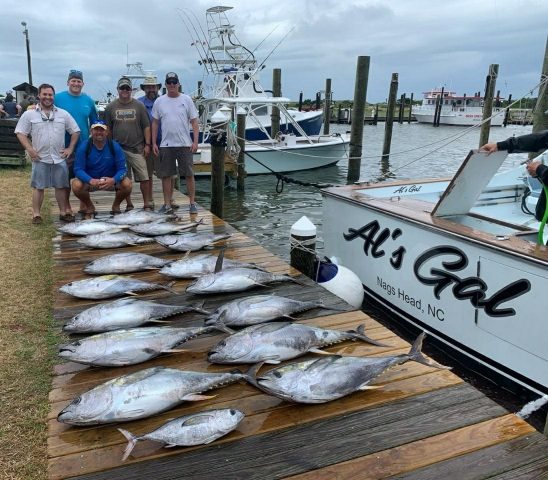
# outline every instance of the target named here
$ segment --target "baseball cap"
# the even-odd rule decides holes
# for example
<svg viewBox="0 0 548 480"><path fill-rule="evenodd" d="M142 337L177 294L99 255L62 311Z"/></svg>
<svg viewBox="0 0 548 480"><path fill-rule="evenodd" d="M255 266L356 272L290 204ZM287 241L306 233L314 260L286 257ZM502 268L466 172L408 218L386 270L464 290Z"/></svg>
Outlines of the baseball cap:
<svg viewBox="0 0 548 480"><path fill-rule="evenodd" d="M78 70L73 69L69 71L68 80L73 79L71 78L79 79L83 81L83 73L79 70Z"/></svg>
<svg viewBox="0 0 548 480"><path fill-rule="evenodd" d="M173 72L170 72L166 74L166 76L165 81L167 82L169 80L176 80L178 84L179 82L178 76L177 74Z"/></svg>
<svg viewBox="0 0 548 480"><path fill-rule="evenodd" d="M90 131L91 130L95 128L101 128L105 130L109 129L108 128L104 121L100 120L96 120L90 127Z"/></svg>
<svg viewBox="0 0 548 480"><path fill-rule="evenodd" d="M119 88L122 86L129 86L131 89L132 87L132 83L130 78L126 77L121 77L118 82L117 84L117 88Z"/></svg>

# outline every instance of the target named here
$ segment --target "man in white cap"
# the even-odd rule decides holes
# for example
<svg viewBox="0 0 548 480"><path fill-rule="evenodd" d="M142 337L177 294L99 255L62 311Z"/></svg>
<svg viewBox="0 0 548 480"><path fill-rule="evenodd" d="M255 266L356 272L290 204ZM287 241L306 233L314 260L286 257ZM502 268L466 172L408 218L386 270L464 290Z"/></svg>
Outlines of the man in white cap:
<svg viewBox="0 0 548 480"><path fill-rule="evenodd" d="M153 150L158 157L155 166L156 175L162 179L162 185L164 204L159 211L168 213L173 211L171 204L173 192L173 185L172 178L177 172L177 165L179 176L185 177L190 204L189 210L191 214L197 214L197 207L195 203L195 185L193 169L193 153L197 151L199 130L198 113L192 100L189 96L179 92L180 83L177 74L169 71L166 75L165 85L166 83L167 93L155 101L152 112L153 119L152 128ZM162 129L161 144L157 145L157 137L160 121ZM189 132L192 126L192 138Z"/></svg>
<svg viewBox="0 0 548 480"><path fill-rule="evenodd" d="M118 142L108 139L108 128L104 122L99 119L90 126L91 138L81 144L77 151L74 167L75 177L72 181L72 189L74 194L85 206L85 219L92 219L95 213L95 209L90 197L90 191L101 190L116 191L115 198L112 205L112 213L119 212L121 203L131 193L132 183L130 179L126 177L126 160L123 152Z"/></svg>
<svg viewBox="0 0 548 480"><path fill-rule="evenodd" d="M152 201L149 186L150 182L147 169L146 158L150 153L151 143L150 121L146 109L142 103L132 97L132 81L127 77L121 77L117 83L118 98L108 104L105 110L105 122L111 133L112 138L120 144L126 157L129 178L132 171L135 182L139 182L145 208L150 208ZM126 211L131 210L133 206L128 196Z"/></svg>
<svg viewBox="0 0 548 480"><path fill-rule="evenodd" d="M138 99L145 107L149 116L149 120L152 124L152 110L154 103L158 97L158 93L162 83L158 83L156 76L146 76L140 86L140 87L146 94ZM149 179L149 198L152 200L153 196L153 183L154 161L154 154L152 148L146 158L148 175ZM152 202L144 209L153 210L154 208L154 203ZM159 128L157 142L159 143L161 139L161 130Z"/></svg>

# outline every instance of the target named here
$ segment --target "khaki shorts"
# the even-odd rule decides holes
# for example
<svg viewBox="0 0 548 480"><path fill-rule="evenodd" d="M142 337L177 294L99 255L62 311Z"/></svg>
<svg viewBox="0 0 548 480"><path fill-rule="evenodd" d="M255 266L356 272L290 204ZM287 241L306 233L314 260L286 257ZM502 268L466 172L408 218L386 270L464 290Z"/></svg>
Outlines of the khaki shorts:
<svg viewBox="0 0 548 480"><path fill-rule="evenodd" d="M142 154L132 153L127 150L123 150L124 154L126 158L127 170L127 176L130 180L134 178L136 182L146 181L149 179L147 167L147 162L145 158Z"/></svg>
<svg viewBox="0 0 548 480"><path fill-rule="evenodd" d="M151 151L148 156L146 156L147 171L148 173L149 179L152 179L154 171L154 165L156 156L154 155L152 151L152 147L151 146Z"/></svg>
<svg viewBox="0 0 548 480"><path fill-rule="evenodd" d="M189 147L160 147L159 156L155 160L154 167L157 177L162 178L173 176L177 174L177 166L178 170L179 176L190 177L194 175L192 167L193 165L193 155Z"/></svg>

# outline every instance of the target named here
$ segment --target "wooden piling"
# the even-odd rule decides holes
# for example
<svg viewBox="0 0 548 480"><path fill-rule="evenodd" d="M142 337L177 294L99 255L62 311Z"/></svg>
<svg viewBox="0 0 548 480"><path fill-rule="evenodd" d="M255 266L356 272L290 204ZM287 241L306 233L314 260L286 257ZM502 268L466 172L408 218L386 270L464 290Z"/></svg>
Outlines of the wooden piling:
<svg viewBox="0 0 548 480"><path fill-rule="evenodd" d="M375 106L375 110L373 120L373 125L377 125L378 122L379 106L377 103Z"/></svg>
<svg viewBox="0 0 548 480"><path fill-rule="evenodd" d="M436 101L435 109L434 113L433 126L435 127L439 127L440 122L441 118L441 112L443 107L444 87L442 87L440 94L437 98Z"/></svg>
<svg viewBox="0 0 548 480"><path fill-rule="evenodd" d="M480 132L479 148L488 142L491 123L489 119L492 114L494 95L499 65L497 64L491 64L486 79L483 113L483 121Z"/></svg>
<svg viewBox="0 0 548 480"><path fill-rule="evenodd" d="M403 123L403 115L405 104L406 95L407 94L403 93L400 98L400 101L398 115L398 123L401 124Z"/></svg>
<svg viewBox="0 0 548 480"><path fill-rule="evenodd" d="M271 122L271 137L275 138L278 133L280 129L280 112L278 107L272 105ZM273 97L281 97L281 69L275 68L273 71Z"/></svg>
<svg viewBox="0 0 548 480"><path fill-rule="evenodd" d="M211 202L210 210L219 217L223 219L224 211L224 186L225 176L224 165L226 146L226 135L227 121L212 124L212 130L220 133L211 137Z"/></svg>
<svg viewBox="0 0 548 480"><path fill-rule="evenodd" d="M548 113L546 113L548 109L548 97L547 93L548 85L545 80L548 78L548 36L547 38L541 76L541 81L544 80L544 84L540 86L537 102L533 111L533 132L536 132L548 129Z"/></svg>
<svg viewBox="0 0 548 480"><path fill-rule="evenodd" d="M323 134L328 136L330 131L331 109L331 80L329 77L326 81L325 90L324 113L324 117Z"/></svg>
<svg viewBox="0 0 548 480"><path fill-rule="evenodd" d="M238 158L237 175L237 191L245 191L245 179L246 175L245 166L245 139L246 117L246 113L237 113L237 129L238 143L240 150Z"/></svg>
<svg viewBox="0 0 548 480"><path fill-rule="evenodd" d="M321 93L319 92L316 93L315 108L316 110L320 110L321 106Z"/></svg>
<svg viewBox="0 0 548 480"><path fill-rule="evenodd" d="M356 182L359 178L361 165L363 130L364 126L365 108L370 60L370 56L359 56L357 61L355 86L352 116L352 121L347 179L348 183Z"/></svg>
<svg viewBox="0 0 548 480"><path fill-rule="evenodd" d="M508 111L510 110L509 105L511 105L512 98L512 94L509 94L507 102L507 107L505 110L505 114L503 122L503 126L506 127L508 123L509 117L510 112Z"/></svg>
<svg viewBox="0 0 548 480"><path fill-rule="evenodd" d="M396 101L396 97L398 88L398 73L393 73L391 80L389 93L387 109L385 127L385 133L383 145L382 160L385 161L389 159L391 143L393 125L394 115L394 110Z"/></svg>
<svg viewBox="0 0 548 480"><path fill-rule="evenodd" d="M303 92L301 91L299 95L298 112L302 111L303 101Z"/></svg>
<svg viewBox="0 0 548 480"><path fill-rule="evenodd" d="M409 104L408 120L408 124L410 124L412 120L412 112L413 100L414 94L412 93L411 92Z"/></svg>

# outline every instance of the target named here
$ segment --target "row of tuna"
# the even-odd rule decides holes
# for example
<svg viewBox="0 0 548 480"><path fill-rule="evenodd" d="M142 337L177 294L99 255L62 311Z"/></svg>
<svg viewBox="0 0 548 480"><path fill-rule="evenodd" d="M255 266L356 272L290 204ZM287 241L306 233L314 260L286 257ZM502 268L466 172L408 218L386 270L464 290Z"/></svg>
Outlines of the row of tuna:
<svg viewBox="0 0 548 480"><path fill-rule="evenodd" d="M419 337L407 354L372 358L333 355L320 349L339 342L357 340L380 346L386 346L366 336L363 324L350 331L329 330L294 322L293 315L315 308L328 308L320 302L309 302L273 295L254 295L233 300L212 311L205 310L202 304L175 305L132 298L125 298L93 306L74 316L64 326L64 332L93 335L60 346L59 355L64 359L95 366L114 367L138 364L163 354L180 352L182 344L204 334L218 333L227 335L208 351L207 361L219 364L253 364L249 370L214 373L196 372L164 367L149 368L112 379L78 396L58 414L58 420L64 423L81 426L131 421L158 414L185 402L212 398L204 393L221 386L244 381L273 396L296 403L325 403L358 391L372 388L370 382L388 368L412 360L437 368L446 368L422 356L421 349L424 334ZM271 274L255 265L224 259L224 251L218 257L202 254L190 256L191 248L186 248L186 255L178 260L169 260L139 253L120 253L96 259L83 267L86 273L100 276L72 282L61 287L60 291L79 298L102 299L160 288L174 292L172 283L165 284L148 282L119 274L157 269L160 274L175 279L196 279L186 287L186 292L195 295L241 291L279 281L298 281L289 276ZM128 441L123 460L127 458L138 440L156 440L168 446L205 444L233 431L244 417L244 413L233 408L206 411L177 418L144 435L136 436L125 430L119 429ZM168 229L149 225L168 225L167 219L139 215L140 222L132 223L121 216L114 217L119 226L143 235ZM187 327L163 326L144 326L150 323L165 323L167 317L192 312L205 315L204 326ZM161 243L169 248L184 244L184 236L202 237L202 248L228 236L214 238L213 234L188 234L164 235ZM259 376L258 371L264 363L276 364L308 353L321 354L320 358L282 365ZM76 225L70 234L104 228L106 222L91 221L97 225ZM133 235L126 232L101 231L90 235Z"/></svg>

